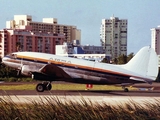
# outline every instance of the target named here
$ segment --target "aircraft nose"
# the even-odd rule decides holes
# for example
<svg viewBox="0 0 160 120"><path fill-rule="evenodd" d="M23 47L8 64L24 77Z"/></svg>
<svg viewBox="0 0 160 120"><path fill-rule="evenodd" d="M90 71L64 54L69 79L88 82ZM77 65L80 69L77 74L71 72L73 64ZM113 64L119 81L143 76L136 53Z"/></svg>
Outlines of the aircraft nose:
<svg viewBox="0 0 160 120"><path fill-rule="evenodd" d="M4 63L6 62L8 58L7 57L3 57L2 60L2 64L6 64Z"/></svg>

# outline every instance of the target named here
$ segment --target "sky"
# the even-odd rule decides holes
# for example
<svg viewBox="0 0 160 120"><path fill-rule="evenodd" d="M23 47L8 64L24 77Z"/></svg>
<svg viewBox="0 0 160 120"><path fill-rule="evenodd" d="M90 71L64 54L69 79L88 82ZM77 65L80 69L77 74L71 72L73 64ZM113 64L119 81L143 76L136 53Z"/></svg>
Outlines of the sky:
<svg viewBox="0 0 160 120"><path fill-rule="evenodd" d="M59 24L72 25L77 26L77 28L81 30L81 44L84 45L88 44L100 46L100 27L102 19L108 19L114 15L114 17L118 17L120 19L128 19L128 28L127 49L127 53L130 54L131 52L136 53L141 47L151 45L151 28L156 28L160 23L160 0L0 0L0 29L6 28L6 21L14 20L14 15L32 15L32 21L42 22L42 18L57 18Z"/></svg>

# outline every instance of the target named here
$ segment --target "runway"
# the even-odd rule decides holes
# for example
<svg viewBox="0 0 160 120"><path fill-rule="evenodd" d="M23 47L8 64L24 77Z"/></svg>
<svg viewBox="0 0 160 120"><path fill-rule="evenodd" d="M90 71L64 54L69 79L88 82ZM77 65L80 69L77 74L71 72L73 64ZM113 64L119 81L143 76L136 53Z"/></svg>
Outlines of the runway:
<svg viewBox="0 0 160 120"><path fill-rule="evenodd" d="M0 99L3 100L8 101L12 101L16 103L29 103L36 102L43 103L47 103L48 101L53 102L57 100L57 99L63 103L72 101L73 102L77 102L82 103L83 101L84 100L89 103L91 102L95 104L103 104L116 105L123 104L131 102L135 102L140 104L143 105L147 102L152 103L156 103L158 99L159 103L160 101L160 91L132 91L128 92L118 91L78 91L62 91L58 90L46 91L42 93L39 93L33 90L27 91L23 90L23 91L18 90L16 91L2 91L1 89L0 94Z"/></svg>
<svg viewBox="0 0 160 120"><path fill-rule="evenodd" d="M130 90L129 92L125 92L122 90L55 90L40 92L35 91L37 90L5 90L7 91L0 90L0 94L1 96L8 95L40 95L44 96L49 95L53 95L60 96L58 95L65 96L75 96L79 95L84 96L97 96L95 97L100 96L122 96L120 97L127 96L132 96L149 97L160 97L160 90L153 90L149 91L143 90L145 91L139 90Z"/></svg>
<svg viewBox="0 0 160 120"><path fill-rule="evenodd" d="M47 100L48 98L50 102L51 101L55 101L57 99L63 102L67 102L71 101L78 102L82 102L82 100L84 100L88 102L92 101L91 102L100 104L105 103L113 105L120 104L125 104L125 103L133 101L142 104L147 102L145 101L152 103L156 103L158 100L160 103L160 88L159 90L160 84L158 83L151 85L148 86L156 89L154 90L147 89L139 90L130 90L129 92L125 92L122 90L54 90L42 92L36 92L36 90L5 90L7 91L0 90L0 100L4 100L13 101L17 103L32 103L33 101L36 102L45 102L49 101ZM145 83L140 85L136 84L135 87L139 87L144 88L144 87L148 88Z"/></svg>

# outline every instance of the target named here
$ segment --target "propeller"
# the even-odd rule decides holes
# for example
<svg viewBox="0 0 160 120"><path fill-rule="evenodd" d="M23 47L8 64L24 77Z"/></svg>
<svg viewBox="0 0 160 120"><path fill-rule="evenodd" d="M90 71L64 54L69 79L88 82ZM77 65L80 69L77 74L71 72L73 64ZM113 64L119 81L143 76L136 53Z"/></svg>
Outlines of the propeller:
<svg viewBox="0 0 160 120"><path fill-rule="evenodd" d="M18 66L17 74L18 78L21 74L21 72L23 65L23 59L21 59L21 63L19 67Z"/></svg>

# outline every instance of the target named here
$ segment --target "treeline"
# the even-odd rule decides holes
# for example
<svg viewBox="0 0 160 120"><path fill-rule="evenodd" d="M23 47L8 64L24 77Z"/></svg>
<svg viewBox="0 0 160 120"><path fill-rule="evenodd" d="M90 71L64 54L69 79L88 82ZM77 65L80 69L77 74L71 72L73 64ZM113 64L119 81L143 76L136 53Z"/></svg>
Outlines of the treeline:
<svg viewBox="0 0 160 120"><path fill-rule="evenodd" d="M17 73L16 74L16 70L13 69L4 65L5 64L0 64L0 78L5 78L5 77L7 78L12 77L16 77Z"/></svg>
<svg viewBox="0 0 160 120"><path fill-rule="evenodd" d="M105 63L118 64L125 64L131 60L134 56L134 53L130 53L128 56L124 55L124 54L119 56L118 58L114 58L113 60L110 60L106 58L104 58L101 62Z"/></svg>
<svg viewBox="0 0 160 120"><path fill-rule="evenodd" d="M0 64L0 81L14 82L27 81L25 82L30 81L32 81L32 79L24 76L22 75L18 75L18 71L14 69L4 65L5 64Z"/></svg>

